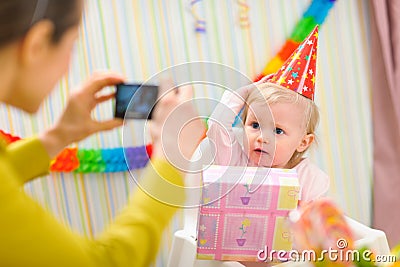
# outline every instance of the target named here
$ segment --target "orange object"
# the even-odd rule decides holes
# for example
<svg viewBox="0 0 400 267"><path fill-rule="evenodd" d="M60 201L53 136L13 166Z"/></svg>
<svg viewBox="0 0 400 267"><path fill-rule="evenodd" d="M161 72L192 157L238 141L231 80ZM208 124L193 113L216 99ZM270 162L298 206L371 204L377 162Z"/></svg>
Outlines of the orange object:
<svg viewBox="0 0 400 267"><path fill-rule="evenodd" d="M78 149L76 148L67 148L62 151L59 154L52 162L50 168L51 171L58 172L69 172L74 170L78 168L79 166L79 161L77 155Z"/></svg>
<svg viewBox="0 0 400 267"><path fill-rule="evenodd" d="M284 45L278 53L278 55L283 62L287 60L290 56L296 49L301 44L292 40L288 39Z"/></svg>

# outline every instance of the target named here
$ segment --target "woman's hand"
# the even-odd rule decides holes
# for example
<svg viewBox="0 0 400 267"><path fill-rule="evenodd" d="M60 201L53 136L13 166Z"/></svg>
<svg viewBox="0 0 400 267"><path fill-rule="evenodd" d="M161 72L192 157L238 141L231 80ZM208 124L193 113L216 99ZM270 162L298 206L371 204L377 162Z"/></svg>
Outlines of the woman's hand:
<svg viewBox="0 0 400 267"><path fill-rule="evenodd" d="M200 141L204 137L206 128L204 123L199 116L192 101L193 94L193 90L191 86L184 86L177 88L171 80L162 80L160 84L159 100L155 108L152 121L150 121L150 131L153 141L153 158L165 158L173 165L182 170L186 168L192 155Z"/></svg>
<svg viewBox="0 0 400 267"><path fill-rule="evenodd" d="M98 121L93 119L92 114L93 109L99 104L114 98L114 93L106 95L99 95L98 93L105 87L114 85L123 82L124 78L119 75L111 73L96 73L85 83L84 83L80 89L73 92L70 97L65 110L58 122L49 130L39 136L49 154L50 158L54 157L66 146L74 142L80 141L97 132L110 130L123 124L123 120L119 119L114 119L103 121Z"/></svg>

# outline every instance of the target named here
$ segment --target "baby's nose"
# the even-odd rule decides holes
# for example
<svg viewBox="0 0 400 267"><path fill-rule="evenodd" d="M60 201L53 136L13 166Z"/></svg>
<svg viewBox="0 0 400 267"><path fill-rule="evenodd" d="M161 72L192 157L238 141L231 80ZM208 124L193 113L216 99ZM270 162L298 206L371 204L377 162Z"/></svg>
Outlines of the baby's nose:
<svg viewBox="0 0 400 267"><path fill-rule="evenodd" d="M257 139L258 142L262 143L269 144L270 142L268 137L264 135L264 136L261 134L260 134Z"/></svg>

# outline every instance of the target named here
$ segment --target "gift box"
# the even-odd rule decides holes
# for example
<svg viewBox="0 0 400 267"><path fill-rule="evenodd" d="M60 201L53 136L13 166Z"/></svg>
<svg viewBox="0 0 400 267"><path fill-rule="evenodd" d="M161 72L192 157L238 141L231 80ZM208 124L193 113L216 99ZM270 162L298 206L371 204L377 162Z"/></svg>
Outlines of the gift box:
<svg viewBox="0 0 400 267"><path fill-rule="evenodd" d="M292 237L287 220L289 212L297 207L300 195L300 188L296 170L252 167L240 167L212 165L202 172L203 182L201 204L199 211L197 237L197 259L220 260L249 261L258 261L268 259L271 251L290 251L292 247ZM283 258L285 253L280 253Z"/></svg>

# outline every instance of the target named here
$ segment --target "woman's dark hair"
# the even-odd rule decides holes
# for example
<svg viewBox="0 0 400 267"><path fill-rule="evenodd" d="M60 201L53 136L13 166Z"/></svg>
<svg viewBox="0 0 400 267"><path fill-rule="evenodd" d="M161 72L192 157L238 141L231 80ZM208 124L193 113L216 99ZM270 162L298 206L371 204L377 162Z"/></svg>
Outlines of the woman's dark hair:
<svg viewBox="0 0 400 267"><path fill-rule="evenodd" d="M34 24L43 19L49 19L54 25L53 42L56 43L60 40L64 33L71 27L79 24L81 17L81 0L0 0L0 47L19 39L23 37Z"/></svg>

